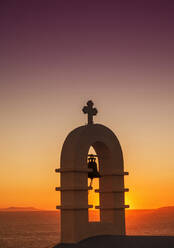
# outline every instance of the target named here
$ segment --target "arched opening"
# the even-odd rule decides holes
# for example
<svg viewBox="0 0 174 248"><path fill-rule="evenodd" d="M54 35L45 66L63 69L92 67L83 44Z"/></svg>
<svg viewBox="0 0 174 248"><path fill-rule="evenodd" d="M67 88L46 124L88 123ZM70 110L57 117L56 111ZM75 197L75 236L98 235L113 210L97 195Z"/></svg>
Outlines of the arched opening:
<svg viewBox="0 0 174 248"><path fill-rule="evenodd" d="M92 181L92 189L88 190L88 205L93 205L93 208L88 210L88 221L91 222L100 222L100 211L99 209L95 209L95 205L96 206L100 205L100 199L99 193L96 193L95 190L98 189L99 189L99 178L94 178ZM88 153L88 157L91 154L95 155L95 161L97 165L97 170L99 173L99 160L97 156L97 154L92 145L89 149ZM88 185L89 187L91 183L91 179L89 178L88 178ZM88 164L88 160L87 158L87 162Z"/></svg>

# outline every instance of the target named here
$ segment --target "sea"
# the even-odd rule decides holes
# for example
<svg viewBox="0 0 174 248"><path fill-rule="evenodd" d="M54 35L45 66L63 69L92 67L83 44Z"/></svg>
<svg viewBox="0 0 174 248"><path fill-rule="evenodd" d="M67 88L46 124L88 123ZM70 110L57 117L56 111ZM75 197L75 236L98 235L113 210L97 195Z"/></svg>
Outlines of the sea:
<svg viewBox="0 0 174 248"><path fill-rule="evenodd" d="M29 212L0 212L0 248L51 248L60 241L60 222L59 213L55 211L33 211Z"/></svg>
<svg viewBox="0 0 174 248"><path fill-rule="evenodd" d="M60 215L58 211L38 211L8 212L2 211L4 212L0 212L0 248L51 248L55 245L60 242ZM126 231L127 235L157 235L174 236L174 214L162 213L150 211L130 211L126 213Z"/></svg>

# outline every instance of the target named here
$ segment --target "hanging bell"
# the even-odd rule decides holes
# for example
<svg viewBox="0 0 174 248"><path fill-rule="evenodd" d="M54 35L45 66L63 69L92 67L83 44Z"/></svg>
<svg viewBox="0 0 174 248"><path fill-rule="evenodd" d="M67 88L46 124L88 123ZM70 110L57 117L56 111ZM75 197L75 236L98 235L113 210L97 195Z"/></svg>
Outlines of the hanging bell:
<svg viewBox="0 0 174 248"><path fill-rule="evenodd" d="M97 165L95 156L97 155L90 154L89 156L88 154L88 168L93 170L89 172L88 173L88 178L92 179L91 180L92 183L93 178L99 178L101 177L98 171L97 170Z"/></svg>

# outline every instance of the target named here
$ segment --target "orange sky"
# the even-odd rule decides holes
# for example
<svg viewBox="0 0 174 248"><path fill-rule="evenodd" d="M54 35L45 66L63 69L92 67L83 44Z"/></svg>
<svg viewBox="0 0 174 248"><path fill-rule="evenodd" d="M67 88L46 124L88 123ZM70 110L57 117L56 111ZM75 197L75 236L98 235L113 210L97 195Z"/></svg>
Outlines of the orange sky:
<svg viewBox="0 0 174 248"><path fill-rule="evenodd" d="M55 122L49 129L44 122L43 127L37 126L34 122L33 126L27 126L26 120L24 128L19 129L15 126L13 130L8 130L7 134L2 134L3 143L1 147L2 156L1 157L2 166L0 168L1 179L0 184L0 192L1 198L0 207L19 206L34 206L43 209L55 209L55 206L59 204L59 193L54 191L55 186L59 186L59 175L54 172L54 168L59 167L59 158L62 144L65 137L69 130L67 130L69 126L68 120L71 116L66 116L67 122L62 122L63 127L57 127ZM174 170L173 166L172 145L173 136L170 137L159 133L158 129L152 127L151 131L149 126L146 135L141 135L142 128L130 131L125 122L126 121L116 120L112 119L113 125L116 121L119 131L118 136L122 145L125 163L125 171L129 171L130 175L125 177L125 187L129 188L130 192L126 194L126 202L132 208L155 208L165 206L174 205L174 200L173 193L174 187L173 178ZM76 116L85 121L85 117L80 111L75 109ZM97 200L93 194L92 198L95 203ZM77 126L70 123L70 126ZM73 118L75 123L77 118ZM112 124L111 128L115 131ZM104 124L104 116L102 122ZM99 119L101 119L101 113Z"/></svg>

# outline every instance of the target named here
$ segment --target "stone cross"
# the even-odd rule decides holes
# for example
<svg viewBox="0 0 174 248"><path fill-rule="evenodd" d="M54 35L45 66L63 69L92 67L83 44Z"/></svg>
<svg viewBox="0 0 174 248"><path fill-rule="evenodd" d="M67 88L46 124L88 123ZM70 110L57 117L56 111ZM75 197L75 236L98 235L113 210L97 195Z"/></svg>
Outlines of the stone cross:
<svg viewBox="0 0 174 248"><path fill-rule="evenodd" d="M94 104L91 100L87 102L87 106L84 106L82 110L84 114L88 114L88 125L93 124L93 116L97 114L97 112L98 112L96 108L93 108L93 107Z"/></svg>

